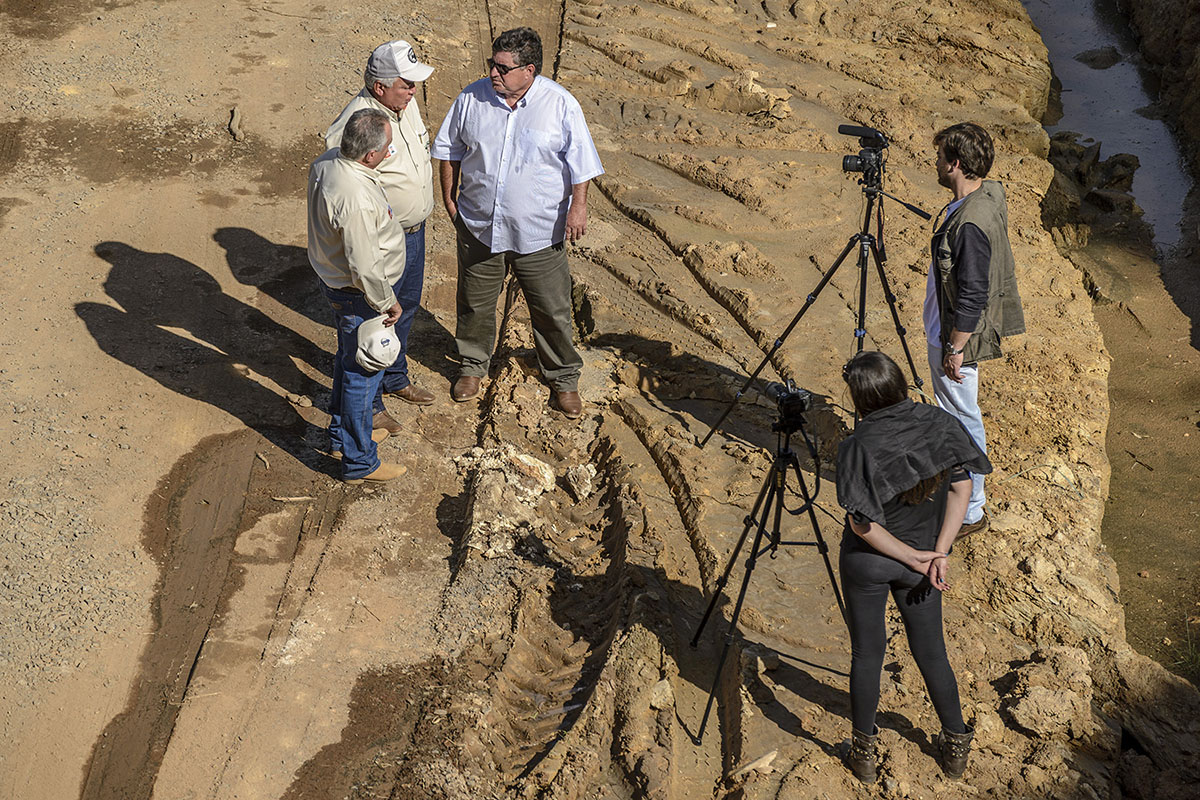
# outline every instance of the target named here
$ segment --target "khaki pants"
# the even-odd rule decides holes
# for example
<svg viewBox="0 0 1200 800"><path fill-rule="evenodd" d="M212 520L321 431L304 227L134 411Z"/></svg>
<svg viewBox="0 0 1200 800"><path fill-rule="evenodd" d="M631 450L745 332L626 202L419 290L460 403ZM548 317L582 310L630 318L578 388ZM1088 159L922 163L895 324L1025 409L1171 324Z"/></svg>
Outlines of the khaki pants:
<svg viewBox="0 0 1200 800"><path fill-rule="evenodd" d="M458 270L456 343L461 361L460 375L486 377L496 342L496 305L503 287L506 263L510 266L525 297L530 313L538 362L543 376L555 391L575 391L583 362L573 343L572 282L563 243L528 254L510 252L492 253L456 217Z"/></svg>

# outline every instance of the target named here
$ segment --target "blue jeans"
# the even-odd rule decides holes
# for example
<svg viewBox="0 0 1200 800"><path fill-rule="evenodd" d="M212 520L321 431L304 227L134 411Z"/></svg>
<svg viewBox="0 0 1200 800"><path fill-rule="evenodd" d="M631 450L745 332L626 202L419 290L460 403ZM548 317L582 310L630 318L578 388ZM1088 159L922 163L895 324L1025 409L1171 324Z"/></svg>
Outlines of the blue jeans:
<svg viewBox="0 0 1200 800"><path fill-rule="evenodd" d="M407 354L408 350L407 341L422 295L425 260L425 225L423 222L415 233L405 233L406 258L405 268L400 278L393 286L393 291L402 309L402 313L394 328L402 347L402 352L394 364L385 370L383 380L373 402L374 412L384 411L383 392L397 393L412 384L408 373Z"/></svg>
<svg viewBox="0 0 1200 800"><path fill-rule="evenodd" d="M332 288L322 283L322 289L333 311L338 344L334 365L333 384L329 408L330 418L329 432L331 449L342 453L342 477L348 479L360 478L380 467L376 445L372 440L372 399L378 392L385 373L365 371L355 360L358 326L367 318L378 316L362 293Z"/></svg>
<svg viewBox="0 0 1200 800"><path fill-rule="evenodd" d="M987 450L984 426L978 402L978 365L964 366L960 370L963 376L963 383L955 383L946 376L942 367L942 350L940 345L929 344L928 357L931 370L932 386L938 405L960 421L974 441L986 455ZM983 514L985 501L984 476L971 473L972 490L964 524L972 524L979 521Z"/></svg>

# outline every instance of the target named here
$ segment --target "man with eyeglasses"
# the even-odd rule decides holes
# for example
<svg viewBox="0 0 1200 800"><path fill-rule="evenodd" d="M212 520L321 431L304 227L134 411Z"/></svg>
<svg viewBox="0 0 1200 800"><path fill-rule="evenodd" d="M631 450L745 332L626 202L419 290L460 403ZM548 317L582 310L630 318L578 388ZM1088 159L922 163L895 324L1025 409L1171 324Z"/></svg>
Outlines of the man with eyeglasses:
<svg viewBox="0 0 1200 800"><path fill-rule="evenodd" d="M394 365L387 369L373 404L373 427L394 434L401 432L401 425L386 412L383 396L389 394L409 403L422 405L434 402L433 393L412 383L407 369L408 336L422 295L425 261L425 222L434 206L429 135L420 115L415 96L419 83L431 75L433 68L420 62L413 48L405 40L396 40L381 45L372 52L364 73L364 88L352 99L324 134L327 148L339 147L347 120L357 111L366 108L382 111L389 118L393 139L387 155L377 168L396 223L380 243L384 249L403 259L404 271L392 289L403 310L394 328L403 350Z"/></svg>
<svg viewBox="0 0 1200 800"><path fill-rule="evenodd" d="M563 241L576 241L587 231L587 182L604 172L578 102L564 87L541 75L542 47L539 35L527 26L506 31L494 40L488 76L469 85L457 96L434 141L432 155L439 160L444 205L456 226L458 266L456 343L462 364L451 394L460 403L478 397L495 345L497 303L508 265L517 279L529 307L539 367L552 390L554 406L572 420L583 415L578 385L583 360L573 344L572 285Z"/></svg>

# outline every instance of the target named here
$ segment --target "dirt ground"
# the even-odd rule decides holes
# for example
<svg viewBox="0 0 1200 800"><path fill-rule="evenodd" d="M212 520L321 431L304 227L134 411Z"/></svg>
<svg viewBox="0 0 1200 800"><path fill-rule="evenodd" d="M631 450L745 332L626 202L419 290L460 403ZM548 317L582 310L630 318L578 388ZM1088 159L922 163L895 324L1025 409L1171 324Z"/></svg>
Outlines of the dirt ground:
<svg viewBox="0 0 1200 800"><path fill-rule="evenodd" d="M527 4L490 0L413 9L351 2L333 8L296 2L65 2L8 2L0 11L0 77L8 110L0 127L0 215L8 266L0 283L4 462L0 466L0 795L23 798L808 798L864 795L837 759L848 730L848 640L816 549L788 546L757 566L704 739L694 743L732 603L722 602L695 650L688 646L770 464L774 404L752 389L704 450L695 446L861 224L863 195L839 163L858 143L835 132L846 121L889 132L888 190L933 211L946 201L933 176L928 137L948 121L975 118L996 132L1029 331L984 371L994 531L957 547L946 611L949 647L978 747L965 785L942 780L933 760L936 719L894 618L881 707L882 797L1187 797L1200 763L1200 698L1193 687L1128 647L1116 568L1099 541L1111 466L1105 452L1109 363L1088 291L1041 224L1040 202L1052 175L1041 118L1050 80L1044 49L1017 1L874 4L849 0L630 0ZM406 37L436 70L418 97L427 126L436 128L455 93L481 73L493 33L521 23L537 27L546 42L545 70L580 98L607 171L591 188L589 235L571 253L587 415L575 424L550 411L520 301L480 403L453 405L453 229L439 209L431 219L425 297L411 338L413 372L440 400L428 408L391 407L406 430L381 448L410 471L386 488L346 487L335 479L323 434L332 335L304 253L304 179L323 129L359 86L366 54L384 39ZM818 460L801 459L833 563L840 534L830 460L850 422L839 367L853 351L858 274L848 262L807 312L763 377L793 377L817 398L808 418L821 443ZM926 227L889 201L886 272L921 373ZM902 353L879 283L870 275L867 346ZM787 538L816 540L809 517L786 518ZM244 138L227 129L236 106Z"/></svg>

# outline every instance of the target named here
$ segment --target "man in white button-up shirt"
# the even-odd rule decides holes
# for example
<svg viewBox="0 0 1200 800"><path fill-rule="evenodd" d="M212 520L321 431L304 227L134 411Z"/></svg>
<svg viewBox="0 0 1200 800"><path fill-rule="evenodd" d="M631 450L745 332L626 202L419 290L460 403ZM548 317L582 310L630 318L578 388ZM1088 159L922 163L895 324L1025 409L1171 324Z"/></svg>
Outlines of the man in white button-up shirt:
<svg viewBox="0 0 1200 800"><path fill-rule="evenodd" d="M431 155L439 160L444 204L456 226L458 241L457 344L462 366L451 396L461 402L477 397L494 349L496 305L508 263L520 284L530 310L539 365L553 392L554 405L571 419L583 413L577 387L583 361L573 343L571 281L563 240L575 241L586 232L588 181L604 172L578 102L560 85L541 75L542 51L540 38L530 27L505 31L494 42L488 77L468 85L453 103L434 142Z"/></svg>

